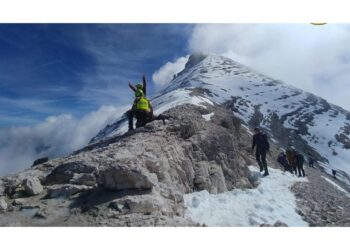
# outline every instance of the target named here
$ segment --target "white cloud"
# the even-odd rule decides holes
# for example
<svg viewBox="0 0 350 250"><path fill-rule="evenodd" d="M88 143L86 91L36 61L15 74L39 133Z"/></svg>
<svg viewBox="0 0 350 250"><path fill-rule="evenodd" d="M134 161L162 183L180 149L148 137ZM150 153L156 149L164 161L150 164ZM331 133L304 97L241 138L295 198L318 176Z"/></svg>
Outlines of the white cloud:
<svg viewBox="0 0 350 250"><path fill-rule="evenodd" d="M189 47L192 52L198 52L222 54L274 78L282 80L299 88L309 91L349 110L350 104L347 93L349 88L350 70L350 25L338 24L329 24L322 26L315 26L308 24L199 24L194 29L189 41Z"/></svg>
<svg viewBox="0 0 350 250"><path fill-rule="evenodd" d="M188 55L185 57L181 57L172 62L168 62L165 64L158 70L152 75L153 82L158 86L163 86L169 83L173 78L174 74L176 74L183 70L185 67L186 62L187 64L188 59Z"/></svg>
<svg viewBox="0 0 350 250"><path fill-rule="evenodd" d="M86 145L89 141L95 135L108 124L112 123L114 120L127 110L127 107L118 108L111 106L102 106L96 111L90 113L80 118L76 118L71 115L64 114L57 116L50 116L43 122L32 127L13 127L0 130L0 136L1 140L0 149L0 175L4 175L10 173L29 167L35 159L46 156L51 158L65 155Z"/></svg>

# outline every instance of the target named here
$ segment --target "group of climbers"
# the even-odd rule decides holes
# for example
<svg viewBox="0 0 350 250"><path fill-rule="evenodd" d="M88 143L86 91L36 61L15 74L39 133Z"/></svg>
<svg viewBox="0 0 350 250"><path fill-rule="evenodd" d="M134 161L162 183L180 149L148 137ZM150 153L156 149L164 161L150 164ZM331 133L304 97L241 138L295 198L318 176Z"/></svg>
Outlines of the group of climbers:
<svg viewBox="0 0 350 250"><path fill-rule="evenodd" d="M304 156L294 148L285 150L287 152L281 152L278 156L277 161L285 170L297 175L299 177L305 177L304 164ZM252 146L252 152L255 147L255 154L256 160L260 168L260 172L264 171L263 177L269 175L267 163L266 158L267 152L269 152L270 147L267 136L266 134L262 132L260 128L256 127L254 131ZM314 160L310 153L308 155L309 166L313 168Z"/></svg>
<svg viewBox="0 0 350 250"><path fill-rule="evenodd" d="M299 177L305 177L305 173L303 165L305 160L303 155L295 149L291 148L292 149L287 149L286 152L282 152L278 155L277 162L283 167L285 171L288 171L295 174Z"/></svg>
<svg viewBox="0 0 350 250"><path fill-rule="evenodd" d="M134 116L136 119L136 128L145 126L146 124L155 120L162 120L165 125L165 116L161 115L155 116L153 112L153 108L150 102L146 96L147 87L146 78L144 74L142 78L142 83L137 84L134 86L130 81L128 84L131 89L134 93L135 97L132 107L128 112L129 126L129 131L134 130Z"/></svg>

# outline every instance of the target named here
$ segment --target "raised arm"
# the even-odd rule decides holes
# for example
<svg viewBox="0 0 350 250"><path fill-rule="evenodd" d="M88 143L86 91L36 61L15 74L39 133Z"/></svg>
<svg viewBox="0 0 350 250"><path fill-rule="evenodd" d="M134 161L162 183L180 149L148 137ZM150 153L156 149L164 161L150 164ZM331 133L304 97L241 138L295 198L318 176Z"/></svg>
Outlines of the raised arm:
<svg viewBox="0 0 350 250"><path fill-rule="evenodd" d="M135 92L137 91L136 87L131 84L129 80L128 84L131 90Z"/></svg>
<svg viewBox="0 0 350 250"><path fill-rule="evenodd" d="M147 85L146 82L146 76L144 75L142 76L143 86L143 90L145 97L146 95L147 86L145 85Z"/></svg>

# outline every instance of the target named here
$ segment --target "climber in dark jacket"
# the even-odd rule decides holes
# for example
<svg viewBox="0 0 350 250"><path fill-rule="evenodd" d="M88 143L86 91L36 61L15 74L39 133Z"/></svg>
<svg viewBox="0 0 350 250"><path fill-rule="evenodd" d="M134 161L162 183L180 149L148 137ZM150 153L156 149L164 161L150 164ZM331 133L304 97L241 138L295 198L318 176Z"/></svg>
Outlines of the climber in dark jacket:
<svg viewBox="0 0 350 250"><path fill-rule="evenodd" d="M291 171L290 168L290 166L289 166L286 154L283 152L281 152L278 156L277 161L284 169L284 171Z"/></svg>
<svg viewBox="0 0 350 250"><path fill-rule="evenodd" d="M337 173L336 170L332 169L332 174L334 179L337 179L336 176Z"/></svg>
<svg viewBox="0 0 350 250"><path fill-rule="evenodd" d="M300 153L297 151L296 152L296 164L298 171L298 177L305 177L305 173L303 168L304 160L304 156Z"/></svg>
<svg viewBox="0 0 350 250"><path fill-rule="evenodd" d="M259 128L255 128L254 131L255 133L253 137L252 147L252 151L254 151L255 146L256 148L255 154L257 162L260 168L260 172L261 172L265 170L263 176L265 176L269 175L267 166L266 155L269 150L269 143L267 137L267 135L261 132Z"/></svg>
<svg viewBox="0 0 350 250"><path fill-rule="evenodd" d="M315 168L314 167L314 159L311 154L312 153L308 153L308 159L309 167Z"/></svg>

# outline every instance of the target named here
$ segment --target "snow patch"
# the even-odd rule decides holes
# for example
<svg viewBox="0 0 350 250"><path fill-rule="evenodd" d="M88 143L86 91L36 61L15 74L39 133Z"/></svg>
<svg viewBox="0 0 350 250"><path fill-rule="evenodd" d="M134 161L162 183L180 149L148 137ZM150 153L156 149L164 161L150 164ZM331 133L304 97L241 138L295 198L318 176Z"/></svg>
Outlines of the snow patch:
<svg viewBox="0 0 350 250"><path fill-rule="evenodd" d="M338 190L346 194L347 197L350 197L350 193L348 192L337 184L329 179L323 176L321 176L322 178L332 185Z"/></svg>
<svg viewBox="0 0 350 250"><path fill-rule="evenodd" d="M184 195L184 199L186 208L185 217L189 218L197 222L205 224L209 226L258 226L264 223L273 224L278 220L284 222L289 226L308 226L308 223L303 220L300 215L296 213L296 203L294 194L289 189L295 182L307 181L307 179L301 179L287 172L282 172L281 170L270 168L270 175L262 179L257 167L253 166L248 166L253 176L259 178L260 183L257 188L244 190L238 189L219 194L208 194L207 190Z"/></svg>
<svg viewBox="0 0 350 250"><path fill-rule="evenodd" d="M210 121L212 116L214 115L214 112L204 115L201 116L207 121Z"/></svg>

